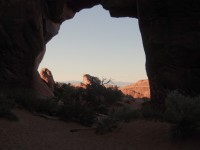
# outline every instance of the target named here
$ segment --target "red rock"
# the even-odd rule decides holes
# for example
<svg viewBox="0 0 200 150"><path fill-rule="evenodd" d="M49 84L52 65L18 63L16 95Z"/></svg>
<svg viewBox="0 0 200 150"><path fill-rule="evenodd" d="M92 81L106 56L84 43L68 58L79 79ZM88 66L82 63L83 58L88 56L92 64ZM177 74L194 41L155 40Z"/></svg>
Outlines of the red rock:
<svg viewBox="0 0 200 150"><path fill-rule="evenodd" d="M46 84L50 89L52 91L54 91L54 87L55 83L53 76L50 70L46 68L42 68L40 72L40 76L41 78Z"/></svg>
<svg viewBox="0 0 200 150"><path fill-rule="evenodd" d="M134 98L150 98L150 94L149 81L147 80L141 80L137 82L127 86L119 88L119 90L120 90L125 94L131 95Z"/></svg>
<svg viewBox="0 0 200 150"><path fill-rule="evenodd" d="M62 22L73 17L78 11L86 8L90 8L96 5L100 4L110 12L111 16L116 17L132 17L137 18L143 42L146 58L146 68L151 90L151 94L152 104L164 106L164 101L167 94L171 91L178 90L190 96L196 96L200 94L200 65L199 61L200 55L200 25L199 21L200 15L200 0L187 0L183 1L177 0L169 0L165 1L161 0L0 0L0 72L0 88L1 92L5 92L6 87L10 91L23 88L27 88L32 89L45 95L53 95L49 89L45 89L45 84L41 81L38 71L37 73L38 66L42 59L45 52L45 46L50 39L57 34L60 26ZM137 93L136 95L141 95Z"/></svg>

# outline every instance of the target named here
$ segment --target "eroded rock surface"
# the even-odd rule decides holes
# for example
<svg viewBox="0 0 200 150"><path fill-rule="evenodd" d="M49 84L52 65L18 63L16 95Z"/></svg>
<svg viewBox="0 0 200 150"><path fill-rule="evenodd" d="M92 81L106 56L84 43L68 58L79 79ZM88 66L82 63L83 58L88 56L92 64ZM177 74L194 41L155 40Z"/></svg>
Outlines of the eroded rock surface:
<svg viewBox="0 0 200 150"><path fill-rule="evenodd" d="M53 93L54 90L54 88L55 82L53 76L50 70L46 68L42 68L40 72L40 76L42 80L43 80Z"/></svg>
<svg viewBox="0 0 200 150"><path fill-rule="evenodd" d="M125 94L131 95L134 98L150 98L150 92L149 81L147 80L140 80L137 82L127 86L121 87L118 89L120 90Z"/></svg>
<svg viewBox="0 0 200 150"><path fill-rule="evenodd" d="M61 23L65 20L73 18L76 12L71 8L69 7L68 0L14 0L10 1L6 0L1 0L0 3L0 63L0 87L2 92L19 89L28 89L36 91L40 94L47 96L53 96L53 94L41 79L39 74L37 70L40 63L45 53L46 47L46 43L54 36L58 33ZM91 3L89 0L87 4ZM77 2L77 7L79 4Z"/></svg>
<svg viewBox="0 0 200 150"><path fill-rule="evenodd" d="M45 52L45 45L51 38L57 34L61 23L65 20L72 18L76 13L82 9L91 7L95 5L102 4L104 8L110 11L111 16L116 17L134 17L138 19L143 41L146 57L146 69L150 84L152 102L156 105L160 105L164 104L164 98L169 91L178 90L186 94L193 96L200 94L200 50L200 0L112 0L11 0L0 0L0 55L0 83L2 91L5 87L12 88L30 88L47 95L52 95L52 92L45 88L37 71L38 66L42 59Z"/></svg>
<svg viewBox="0 0 200 150"><path fill-rule="evenodd" d="M200 0L185 0L181 1L177 0L170 0L166 1L160 0L139 0L138 2L139 18L139 25L141 30L144 47L146 55L146 68L150 83L152 100L154 104L163 104L164 98L168 92L174 90L178 90L189 95L194 96L200 94L200 60L199 62L200 54L200 26L199 22L200 14Z"/></svg>
<svg viewBox="0 0 200 150"><path fill-rule="evenodd" d="M192 96L200 95L200 60L199 62L200 54L200 26L199 22L200 14L200 0L155 0L129 0L136 4L137 10L136 8L137 13L134 17L138 18L140 28L142 36L146 57L146 69L150 84L151 94L153 104L161 108L164 103L164 99L168 92L175 90L179 90L185 94ZM111 10L111 15L113 6L111 8L106 6L106 9ZM108 0L109 3L115 0ZM129 9L129 6L125 6L125 8ZM118 16L117 14L112 16Z"/></svg>

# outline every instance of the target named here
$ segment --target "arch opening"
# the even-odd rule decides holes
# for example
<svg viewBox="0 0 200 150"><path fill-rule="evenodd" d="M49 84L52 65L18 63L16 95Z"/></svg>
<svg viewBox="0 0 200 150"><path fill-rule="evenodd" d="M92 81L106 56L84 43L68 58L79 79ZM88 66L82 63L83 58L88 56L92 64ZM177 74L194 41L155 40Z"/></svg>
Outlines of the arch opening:
<svg viewBox="0 0 200 150"><path fill-rule="evenodd" d="M66 82L67 81L80 81L83 74L90 74L99 77L103 77L110 78L114 80L114 82L121 81L129 83L134 82L138 80L147 78L145 68L145 57L140 33L137 20L130 18L111 18L108 12L104 10L101 6L96 6L91 9L87 10L83 10L77 14L72 20L68 20L63 23L59 32L59 35L55 36L47 45L47 50L44 58L40 65L39 70L44 67L49 68L52 72L56 81Z"/></svg>

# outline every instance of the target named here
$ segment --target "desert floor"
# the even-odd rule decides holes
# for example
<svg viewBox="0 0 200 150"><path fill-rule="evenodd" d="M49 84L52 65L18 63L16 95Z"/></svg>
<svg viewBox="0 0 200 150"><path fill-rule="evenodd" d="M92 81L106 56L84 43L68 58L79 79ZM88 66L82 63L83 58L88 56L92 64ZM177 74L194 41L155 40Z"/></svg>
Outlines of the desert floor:
<svg viewBox="0 0 200 150"><path fill-rule="evenodd" d="M28 112L23 110L14 110L20 121L11 121L0 119L0 150L196 150L200 149L200 138L195 138L188 140L171 140L169 132L170 128L168 124L164 123L148 121L140 120L125 124L122 125L120 130L110 133L103 135L96 135L93 129L81 130L77 132L70 132L71 129L84 129L86 128L74 123L66 123L61 121L55 120L51 120L43 118L44 117L35 116Z"/></svg>

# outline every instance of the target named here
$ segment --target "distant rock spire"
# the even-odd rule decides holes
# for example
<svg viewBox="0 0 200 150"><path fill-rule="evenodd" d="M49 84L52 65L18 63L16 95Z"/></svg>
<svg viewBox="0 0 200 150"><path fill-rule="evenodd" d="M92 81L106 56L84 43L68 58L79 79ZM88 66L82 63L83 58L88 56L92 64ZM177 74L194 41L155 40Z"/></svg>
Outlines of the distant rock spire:
<svg viewBox="0 0 200 150"><path fill-rule="evenodd" d="M52 91L54 91L54 87L55 83L53 76L50 70L46 68L42 68L40 72L40 76L41 78L51 90Z"/></svg>

